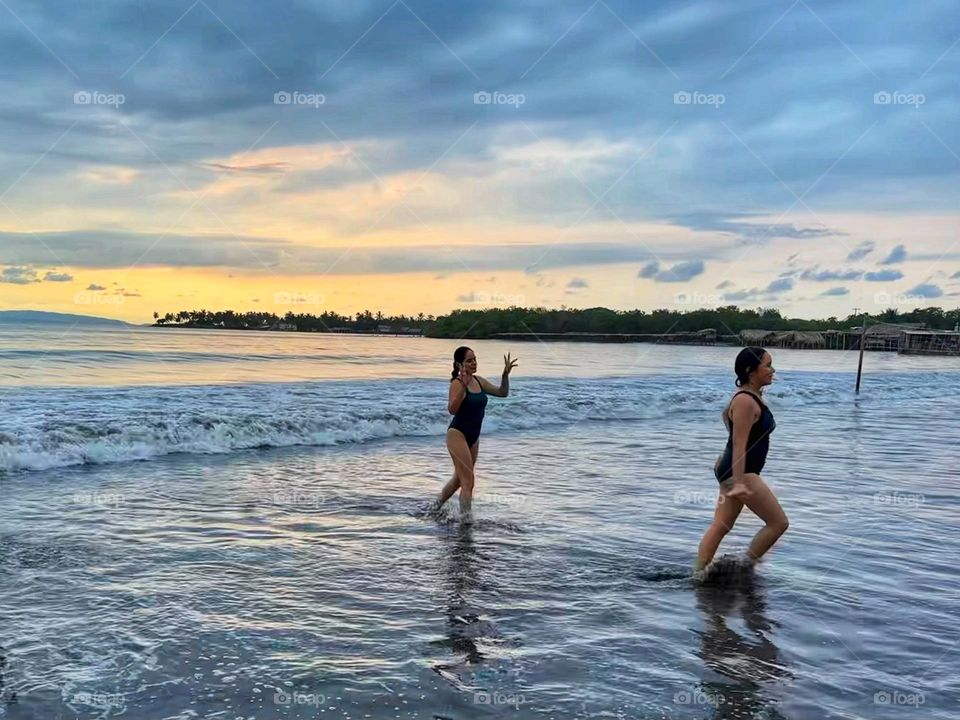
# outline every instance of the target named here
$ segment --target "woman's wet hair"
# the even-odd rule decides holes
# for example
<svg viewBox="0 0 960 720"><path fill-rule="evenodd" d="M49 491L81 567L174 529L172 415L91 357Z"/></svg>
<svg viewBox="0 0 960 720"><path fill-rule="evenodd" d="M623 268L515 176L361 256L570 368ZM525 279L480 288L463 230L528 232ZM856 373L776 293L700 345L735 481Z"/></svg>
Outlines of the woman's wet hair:
<svg viewBox="0 0 960 720"><path fill-rule="evenodd" d="M464 362L466 355L470 350L470 348L466 346L460 346L455 350L454 355L453 364L452 379L456 379L461 371L458 366Z"/></svg>
<svg viewBox="0 0 960 720"><path fill-rule="evenodd" d="M735 359L734 369L737 377L736 384L739 387L747 383L749 379L750 374L758 368L762 363L766 350L762 347L745 347L740 352Z"/></svg>

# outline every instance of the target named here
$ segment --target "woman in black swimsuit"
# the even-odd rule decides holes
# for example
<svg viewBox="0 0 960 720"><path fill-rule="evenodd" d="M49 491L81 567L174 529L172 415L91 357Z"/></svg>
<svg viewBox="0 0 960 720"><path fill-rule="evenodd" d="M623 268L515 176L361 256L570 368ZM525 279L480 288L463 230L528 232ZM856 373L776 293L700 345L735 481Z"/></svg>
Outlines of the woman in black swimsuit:
<svg viewBox="0 0 960 720"><path fill-rule="evenodd" d="M488 396L507 397L509 390L509 374L518 362L507 354L504 358L505 364L499 388L476 374L477 360L474 351L462 345L454 353L454 365L448 398L448 412L454 416L448 427L446 445L454 464L454 475L442 490L435 507L440 508L459 488L461 516L469 517L474 484L474 470L479 448L479 437Z"/></svg>
<svg viewBox="0 0 960 720"><path fill-rule="evenodd" d="M774 494L759 475L766 460L770 434L776 425L771 411L762 400L762 388L773 382L774 370L770 354L760 347L747 347L740 352L735 360L736 385L743 388L736 393L723 413L724 423L728 430L728 440L723 454L718 458L714 469L720 488L714 519L701 540L695 570L702 570L711 562L722 540L735 523L744 505L765 522L765 526L757 532L748 549L748 559L752 562L758 561L788 528L788 519Z"/></svg>

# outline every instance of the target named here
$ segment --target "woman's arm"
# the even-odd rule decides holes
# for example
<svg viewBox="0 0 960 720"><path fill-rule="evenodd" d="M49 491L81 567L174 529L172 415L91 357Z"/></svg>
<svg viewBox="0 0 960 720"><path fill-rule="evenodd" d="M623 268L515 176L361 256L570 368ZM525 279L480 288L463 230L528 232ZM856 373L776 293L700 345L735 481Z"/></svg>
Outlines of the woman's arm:
<svg viewBox="0 0 960 720"><path fill-rule="evenodd" d="M458 378L451 380L448 398L448 411L450 415L455 415L466 395L466 385Z"/></svg>
<svg viewBox="0 0 960 720"><path fill-rule="evenodd" d="M504 369L502 374L500 386L496 387L482 377L476 376L481 385L482 389L488 394L498 397L507 397L509 392L509 375L512 369L516 366L518 361L512 358L510 352L504 356Z"/></svg>
<svg viewBox="0 0 960 720"><path fill-rule="evenodd" d="M730 413L732 417L733 431L732 475L734 484L739 485L743 482L743 476L745 472L745 462L748 440L751 428L758 418L760 413L755 401L740 395L732 401Z"/></svg>
<svg viewBox="0 0 960 720"><path fill-rule="evenodd" d="M484 378L476 376L482 388L488 395L492 395L498 397L507 397L509 392L509 375L505 373L501 378L501 382L499 387L495 386L490 382Z"/></svg>

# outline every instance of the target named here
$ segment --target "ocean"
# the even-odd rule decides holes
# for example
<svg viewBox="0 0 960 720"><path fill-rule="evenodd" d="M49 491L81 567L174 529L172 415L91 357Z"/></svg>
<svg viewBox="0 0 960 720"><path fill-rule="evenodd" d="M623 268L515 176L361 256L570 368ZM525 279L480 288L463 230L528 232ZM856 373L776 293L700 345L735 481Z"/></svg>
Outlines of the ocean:
<svg viewBox="0 0 960 720"><path fill-rule="evenodd" d="M508 399L491 398L481 438L473 524L460 524L455 503L439 518L424 512L453 469L444 445L448 380L457 340L144 328L94 329L0 326L0 718L557 718L953 718L960 693L958 503L960 359L867 353L861 395L853 395L857 358L853 352L771 350L778 377L765 396L778 421L764 475L790 518L791 528L754 573L735 563L715 583L695 584L689 576L699 538L710 521L718 487L711 468L727 437L719 414L732 392L734 347L472 341L481 374L495 381L508 351L519 358ZM719 552L740 555L760 522L746 510Z"/></svg>

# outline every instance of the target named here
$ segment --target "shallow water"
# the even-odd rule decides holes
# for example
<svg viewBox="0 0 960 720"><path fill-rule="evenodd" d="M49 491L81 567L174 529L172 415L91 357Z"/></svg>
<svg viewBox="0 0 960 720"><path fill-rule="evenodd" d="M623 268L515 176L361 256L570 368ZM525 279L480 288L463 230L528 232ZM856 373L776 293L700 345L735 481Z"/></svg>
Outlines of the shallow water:
<svg viewBox="0 0 960 720"><path fill-rule="evenodd" d="M415 718L855 718L954 717L957 698L957 442L960 367L950 361L869 354L863 395L852 397L855 355L835 352L774 352L779 378L767 396L778 422L765 475L791 519L791 528L767 561L752 575L736 565L715 582L697 586L688 577L697 541L710 519L717 486L710 468L726 437L719 419L735 349L516 344L509 348L521 357L510 399L491 401L480 453L475 524L461 525L454 506L441 518L424 515L425 503L451 474L443 442L446 358L456 343L417 339L337 338L350 362L305 360L328 338L176 331L179 354L223 349L240 334L253 355L284 354L282 360L227 360L143 360L169 335L138 330L141 352L132 359L87 357L72 387L62 358L1 359L0 422L0 576L0 713L5 717L266 718L270 717ZM740 554L760 522L746 512L720 551ZM483 373L495 378L504 343L474 342ZM108 333L57 342L116 350ZM40 330L32 337L38 348L57 345ZM28 341L5 333L0 350Z"/></svg>

